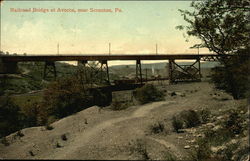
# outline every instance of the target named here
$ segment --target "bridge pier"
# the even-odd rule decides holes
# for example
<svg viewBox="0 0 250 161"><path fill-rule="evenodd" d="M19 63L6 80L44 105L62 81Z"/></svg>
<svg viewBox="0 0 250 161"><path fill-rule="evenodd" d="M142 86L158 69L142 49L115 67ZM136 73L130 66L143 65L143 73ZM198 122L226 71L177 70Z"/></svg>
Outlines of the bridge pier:
<svg viewBox="0 0 250 161"><path fill-rule="evenodd" d="M142 73L141 64L141 60L136 60L136 82L140 81L141 85L143 83L142 80Z"/></svg>
<svg viewBox="0 0 250 161"><path fill-rule="evenodd" d="M0 57L0 73L3 74L14 74L18 73L18 66L16 61L3 61Z"/></svg>
<svg viewBox="0 0 250 161"><path fill-rule="evenodd" d="M81 79L83 82L84 83L91 83L91 79L90 81L89 78L93 78L96 74L97 76L99 72L101 72L100 74L101 78L101 81L105 80L109 85L110 83L109 69L107 60L101 60L97 62L101 65L100 66L99 68L93 67L90 66L90 64L88 65L88 61L86 60L83 61L78 61L78 66L80 71L81 69L83 73L83 77L82 75L80 75ZM87 64L89 67L89 69L88 71L87 67L88 69ZM87 75L90 74L90 76ZM105 75L104 73L105 71ZM106 80L105 78L106 76ZM89 71L89 74L88 72Z"/></svg>
<svg viewBox="0 0 250 161"><path fill-rule="evenodd" d="M171 84L179 82L190 81L201 81L201 75L200 62L200 58L197 58L194 63L193 63L190 65L180 65L177 63L176 63L174 59L169 59L169 83Z"/></svg>
<svg viewBox="0 0 250 161"><path fill-rule="evenodd" d="M101 63L101 67L100 68L102 72L106 70L107 83L110 84L109 70L108 64L107 60L103 60L98 62ZM101 79L104 80L103 77L103 73L101 73Z"/></svg>
<svg viewBox="0 0 250 161"><path fill-rule="evenodd" d="M53 78L56 79L57 75L55 63L54 61L46 61L45 64L44 68L43 79L45 79L49 78L49 75L52 74L53 74Z"/></svg>

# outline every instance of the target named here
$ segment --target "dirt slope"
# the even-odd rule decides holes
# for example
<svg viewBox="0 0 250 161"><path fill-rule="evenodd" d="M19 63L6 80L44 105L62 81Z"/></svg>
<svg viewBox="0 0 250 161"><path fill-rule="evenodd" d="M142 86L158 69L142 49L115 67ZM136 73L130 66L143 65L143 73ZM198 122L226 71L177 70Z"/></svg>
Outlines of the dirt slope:
<svg viewBox="0 0 250 161"><path fill-rule="evenodd" d="M54 130L47 130L43 127L34 127L21 130L24 137L19 137L14 134L9 135L6 139L10 142L9 146L0 145L0 158L15 159L140 159L144 156L134 150L138 142L142 141L146 147L150 159L164 159L165 155L167 151L181 159L188 152L183 148L188 142L180 139L184 134L177 134L173 132L171 125L171 119L173 115L183 110L203 108L220 109L232 107L238 103L229 96L222 92L214 90L210 84L206 82L199 83L192 83L167 86L163 86L167 93L176 92L176 96L167 95L165 101L151 103L140 106L134 106L124 110L118 111L113 111L108 108L104 109L95 106L60 120L52 124ZM167 132L164 134L152 134L148 128L155 123L163 121ZM221 96L214 98L215 92ZM61 139L62 135L66 135L65 140Z"/></svg>

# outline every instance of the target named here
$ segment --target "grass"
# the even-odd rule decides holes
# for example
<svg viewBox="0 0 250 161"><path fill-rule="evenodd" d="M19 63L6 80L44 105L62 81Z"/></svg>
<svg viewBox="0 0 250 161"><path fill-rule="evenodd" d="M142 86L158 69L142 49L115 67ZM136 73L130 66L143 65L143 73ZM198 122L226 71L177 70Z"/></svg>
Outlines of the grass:
<svg viewBox="0 0 250 161"><path fill-rule="evenodd" d="M142 158L140 159L145 160L150 160L150 159L146 146L145 141L141 139L136 139L133 143L132 147L130 147L130 151L133 153L135 152L140 154Z"/></svg>
<svg viewBox="0 0 250 161"><path fill-rule="evenodd" d="M22 95L10 96L11 100L17 105L22 108L23 107L27 106L27 104L35 104L33 103L41 102L42 100L42 93L35 93L31 95Z"/></svg>
<svg viewBox="0 0 250 161"><path fill-rule="evenodd" d="M164 156L164 160L169 161L177 161L177 160L176 156L170 153L171 152L166 152Z"/></svg>

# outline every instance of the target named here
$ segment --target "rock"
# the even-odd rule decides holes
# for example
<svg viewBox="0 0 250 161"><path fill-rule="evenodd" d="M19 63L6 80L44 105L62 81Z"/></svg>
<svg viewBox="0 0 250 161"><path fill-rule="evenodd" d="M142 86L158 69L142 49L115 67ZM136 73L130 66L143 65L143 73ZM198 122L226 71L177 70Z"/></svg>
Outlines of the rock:
<svg viewBox="0 0 250 161"><path fill-rule="evenodd" d="M192 128L188 129L183 129L184 131L188 133L193 134L197 131L196 130L195 128Z"/></svg>
<svg viewBox="0 0 250 161"><path fill-rule="evenodd" d="M220 125L218 125L214 127L213 128L212 130L216 131L222 128L222 126Z"/></svg>
<svg viewBox="0 0 250 161"><path fill-rule="evenodd" d="M195 141L195 139L191 140L188 140L189 143L194 143Z"/></svg>
<svg viewBox="0 0 250 161"><path fill-rule="evenodd" d="M216 125L213 123L207 123L206 126L210 127L214 127Z"/></svg>
<svg viewBox="0 0 250 161"><path fill-rule="evenodd" d="M216 117L217 120L219 120L223 119L223 116L220 116Z"/></svg>
<svg viewBox="0 0 250 161"><path fill-rule="evenodd" d="M203 137L203 135L201 134L197 134L196 137Z"/></svg>
<svg viewBox="0 0 250 161"><path fill-rule="evenodd" d="M188 145L184 146L184 149L190 149L190 147L191 146Z"/></svg>
<svg viewBox="0 0 250 161"><path fill-rule="evenodd" d="M225 149L226 149L226 146L218 146L216 147L212 146L211 149L212 152L216 153Z"/></svg>
<svg viewBox="0 0 250 161"><path fill-rule="evenodd" d="M236 144L237 142L237 140L236 139L232 139L229 143L230 144Z"/></svg>

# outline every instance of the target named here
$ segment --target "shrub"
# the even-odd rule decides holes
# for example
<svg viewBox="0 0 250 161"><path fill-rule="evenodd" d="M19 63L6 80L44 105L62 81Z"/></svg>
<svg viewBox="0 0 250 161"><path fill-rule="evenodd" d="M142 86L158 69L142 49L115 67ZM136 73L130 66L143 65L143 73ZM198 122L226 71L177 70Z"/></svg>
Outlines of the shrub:
<svg viewBox="0 0 250 161"><path fill-rule="evenodd" d="M191 153L190 154L190 159L193 161L205 161L210 159L211 157L212 152L211 152L210 148L209 143L207 140L203 139L199 139L197 142L198 144L198 148L197 148Z"/></svg>
<svg viewBox="0 0 250 161"><path fill-rule="evenodd" d="M180 128L181 130L183 127L183 121L179 119L175 116L173 116L172 121L172 125L176 133L177 132L178 134Z"/></svg>
<svg viewBox="0 0 250 161"><path fill-rule="evenodd" d="M23 137L25 135L19 130L16 135L16 136Z"/></svg>
<svg viewBox="0 0 250 161"><path fill-rule="evenodd" d="M170 161L176 161L177 160L176 156L170 153L171 152L166 152L164 156L165 159L163 160Z"/></svg>
<svg viewBox="0 0 250 161"><path fill-rule="evenodd" d="M209 120L211 113L208 109L203 109L200 111L199 112L201 119L201 120L203 123L207 123Z"/></svg>
<svg viewBox="0 0 250 161"><path fill-rule="evenodd" d="M227 129L222 129L215 131L210 129L206 129L204 132L205 138L203 139L206 139L209 143L211 145L217 146L221 145L226 142L230 140L232 137L232 136L229 130Z"/></svg>
<svg viewBox="0 0 250 161"><path fill-rule="evenodd" d="M48 124L45 125L46 130L53 130L54 128L54 127Z"/></svg>
<svg viewBox="0 0 250 161"><path fill-rule="evenodd" d="M140 88L137 88L134 93L135 98L142 104L143 104L155 101L159 101L164 100L164 94L163 92L158 90L154 85L150 84L147 84Z"/></svg>
<svg viewBox="0 0 250 161"><path fill-rule="evenodd" d="M132 104L130 102L126 101L120 101L117 99L113 99L111 105L111 109L114 110L122 110L127 108Z"/></svg>
<svg viewBox="0 0 250 161"><path fill-rule="evenodd" d="M4 137L1 139L1 143L5 145L5 146L9 146L10 144L8 140L7 141L6 137Z"/></svg>
<svg viewBox="0 0 250 161"><path fill-rule="evenodd" d="M243 124L242 126L243 120L243 119L240 115L236 110L231 110L230 112L229 110L229 115L225 122L224 123L224 128L229 130L232 134L233 135L242 133L243 129Z"/></svg>
<svg viewBox="0 0 250 161"><path fill-rule="evenodd" d="M215 84L216 88L224 90L229 93L236 99L242 98L246 98L249 93L248 94L250 88L249 77L249 69L250 63L248 53L249 55L248 50L244 51L238 56L233 57L224 61L228 62L222 66L213 68L211 77L212 77L211 81Z"/></svg>
<svg viewBox="0 0 250 161"><path fill-rule="evenodd" d="M181 117L182 117L185 123L187 128L195 127L199 125L200 125L201 122L200 121L199 114L193 110L187 110L189 111L184 111L181 113Z"/></svg>
<svg viewBox="0 0 250 161"><path fill-rule="evenodd" d="M21 129L23 127L21 123L22 122L21 118L22 118L19 107L13 103L9 97L3 97L1 98L0 99L0 138L4 136L8 135L16 131Z"/></svg>
<svg viewBox="0 0 250 161"><path fill-rule="evenodd" d="M67 141L68 138L67 138L66 134L62 134L64 135L61 135L61 138L63 141Z"/></svg>
<svg viewBox="0 0 250 161"><path fill-rule="evenodd" d="M139 153L142 157L142 160L149 160L150 158L147 151L145 140L140 139L136 139L131 148L130 149L130 150L132 153L135 152Z"/></svg>
<svg viewBox="0 0 250 161"><path fill-rule="evenodd" d="M151 132L155 134L163 132L165 129L164 128L164 124L160 122L156 123L152 125L151 126L150 128Z"/></svg>
<svg viewBox="0 0 250 161"><path fill-rule="evenodd" d="M77 80L74 78L68 78L66 79L62 79L55 82L51 83L47 89L44 93L44 105L47 109L49 115L53 115L57 118L61 118L69 115L79 111L85 107L85 108L90 106L91 104L91 97L88 91L84 90Z"/></svg>

